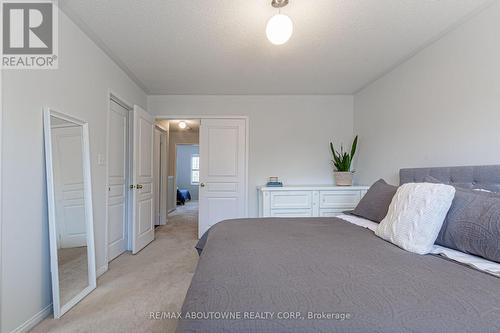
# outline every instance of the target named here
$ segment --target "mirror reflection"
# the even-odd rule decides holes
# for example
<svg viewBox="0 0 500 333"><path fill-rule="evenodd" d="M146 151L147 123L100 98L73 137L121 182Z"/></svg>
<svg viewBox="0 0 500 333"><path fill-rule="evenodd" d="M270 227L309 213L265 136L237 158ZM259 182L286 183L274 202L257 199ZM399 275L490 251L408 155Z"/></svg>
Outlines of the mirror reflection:
<svg viewBox="0 0 500 333"><path fill-rule="evenodd" d="M61 307L68 303L90 285L89 278L88 241L86 220L85 183L83 160L84 153L83 148L83 126L50 115L50 117L54 197L55 211L55 223L57 250L57 259L59 283L59 303Z"/></svg>

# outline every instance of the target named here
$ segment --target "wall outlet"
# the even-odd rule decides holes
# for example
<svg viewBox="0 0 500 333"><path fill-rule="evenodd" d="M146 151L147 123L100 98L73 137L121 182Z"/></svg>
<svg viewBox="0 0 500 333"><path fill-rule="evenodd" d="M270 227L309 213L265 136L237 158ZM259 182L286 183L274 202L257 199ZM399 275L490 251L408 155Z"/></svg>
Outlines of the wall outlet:
<svg viewBox="0 0 500 333"><path fill-rule="evenodd" d="M97 156L97 161L98 165L103 166L101 165L105 165L105 159L104 154L100 153Z"/></svg>

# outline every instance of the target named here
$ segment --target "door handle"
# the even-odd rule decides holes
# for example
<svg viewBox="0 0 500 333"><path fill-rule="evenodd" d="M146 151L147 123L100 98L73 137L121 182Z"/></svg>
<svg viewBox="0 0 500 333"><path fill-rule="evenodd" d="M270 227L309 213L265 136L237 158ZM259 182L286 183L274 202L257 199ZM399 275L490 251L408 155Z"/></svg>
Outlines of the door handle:
<svg viewBox="0 0 500 333"><path fill-rule="evenodd" d="M143 187L143 185L141 184L133 185L133 184L128 187L131 189L142 189Z"/></svg>
<svg viewBox="0 0 500 333"><path fill-rule="evenodd" d="M143 187L143 185L141 184L137 184L136 187L138 189L142 189Z"/></svg>
<svg viewBox="0 0 500 333"><path fill-rule="evenodd" d="M200 183L200 187L205 187L205 184L204 183Z"/></svg>

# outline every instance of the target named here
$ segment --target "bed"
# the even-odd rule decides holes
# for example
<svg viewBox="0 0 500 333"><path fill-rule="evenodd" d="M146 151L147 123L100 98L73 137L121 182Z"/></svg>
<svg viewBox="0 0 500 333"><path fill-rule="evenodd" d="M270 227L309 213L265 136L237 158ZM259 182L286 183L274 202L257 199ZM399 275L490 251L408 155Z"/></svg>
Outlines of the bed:
<svg viewBox="0 0 500 333"><path fill-rule="evenodd" d="M191 200L191 195L188 189L179 189L178 187L177 192L177 204L180 205L184 205L186 202Z"/></svg>
<svg viewBox="0 0 500 333"><path fill-rule="evenodd" d="M200 332L390 332L500 332L500 278L438 255L419 255L408 252L377 237L367 226L355 224L340 218L269 218L265 219L242 219L221 222L210 229L205 244L200 244L202 252L182 309L182 315L177 328L177 333ZM405 169L400 172L401 183L419 181L429 174L447 183L500 191L500 166L488 167Z"/></svg>

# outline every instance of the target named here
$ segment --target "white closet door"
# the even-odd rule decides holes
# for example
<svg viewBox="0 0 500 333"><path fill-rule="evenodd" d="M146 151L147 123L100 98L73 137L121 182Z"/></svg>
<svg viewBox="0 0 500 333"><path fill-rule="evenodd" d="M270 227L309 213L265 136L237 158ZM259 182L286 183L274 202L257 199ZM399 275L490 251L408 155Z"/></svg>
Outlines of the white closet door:
<svg viewBox="0 0 500 333"><path fill-rule="evenodd" d="M200 181L199 204L199 237L214 224L227 219L246 217L246 195L247 191L246 176L246 121L242 119L202 119L200 130Z"/></svg>
<svg viewBox="0 0 500 333"><path fill-rule="evenodd" d="M134 120L133 143L133 185L132 194L133 209L132 216L132 253L137 253L152 241L154 240L154 189L153 178L154 128L154 118L138 106L134 106L133 116Z"/></svg>
<svg viewBox="0 0 500 333"><path fill-rule="evenodd" d="M109 134L108 171L108 261L113 260L127 249L127 217L128 213L127 206L127 197L128 185L127 181L128 169L128 117L129 111L114 101L110 101L110 108L108 130Z"/></svg>

